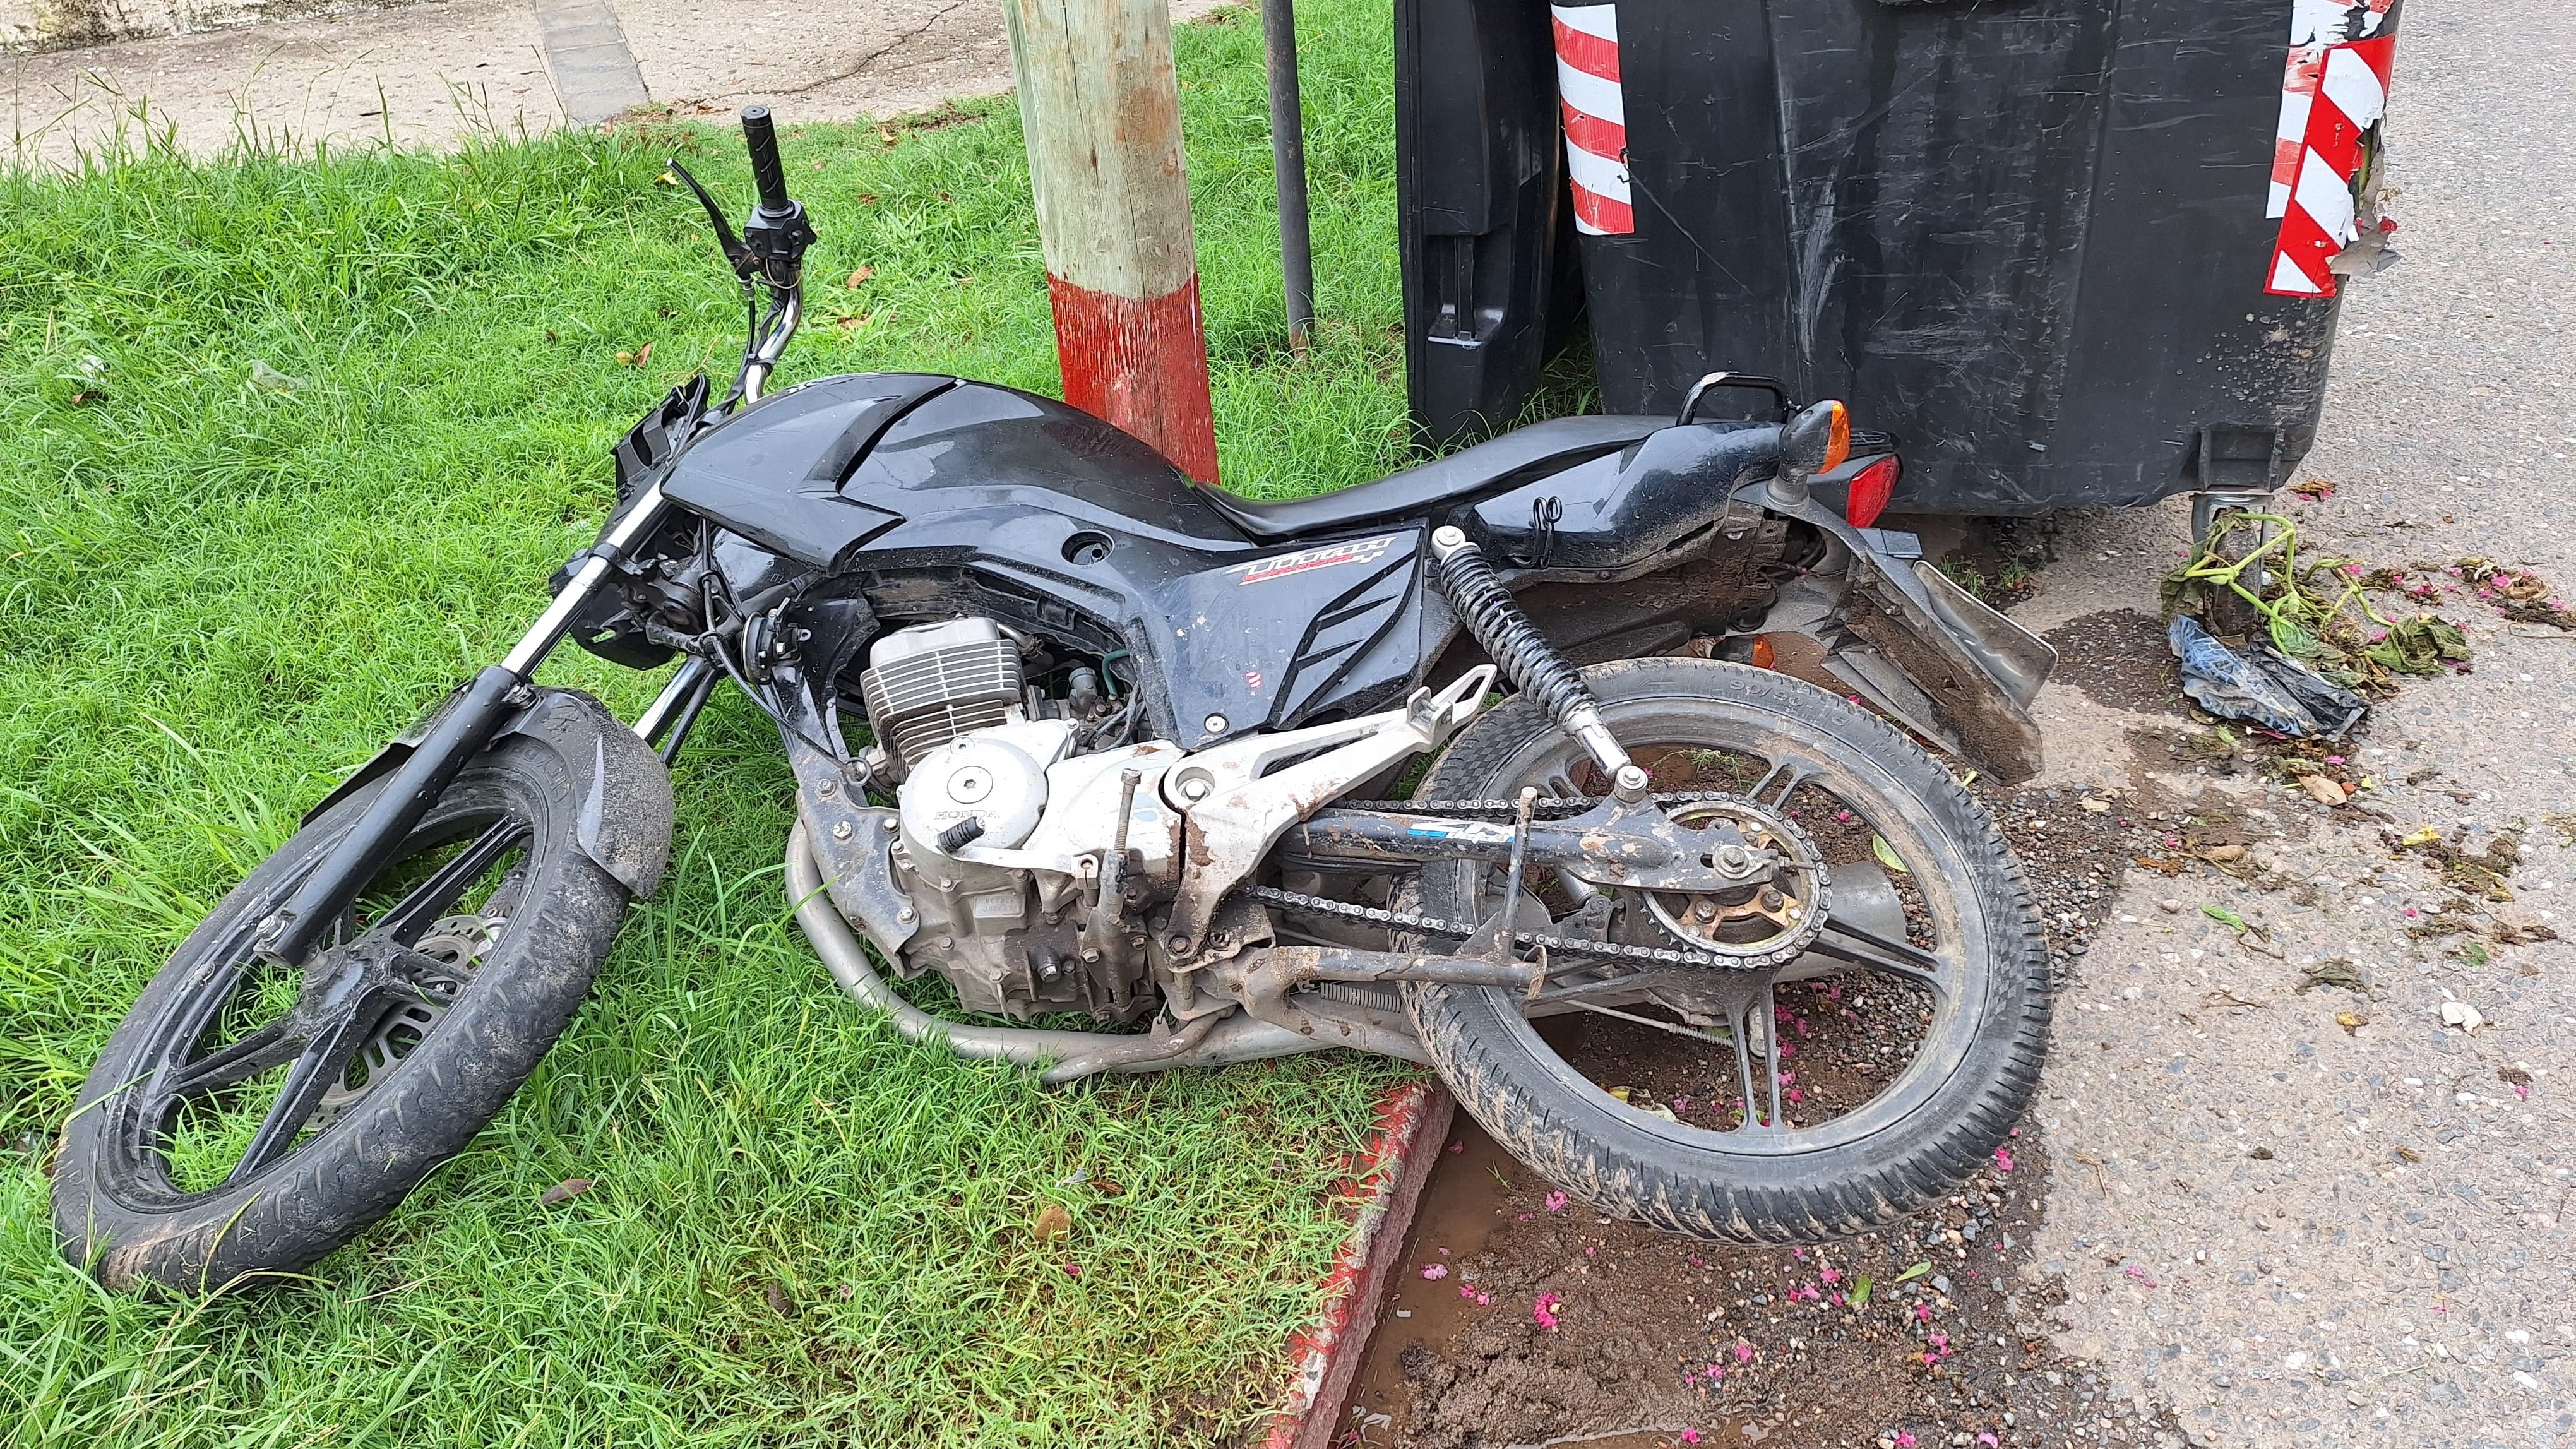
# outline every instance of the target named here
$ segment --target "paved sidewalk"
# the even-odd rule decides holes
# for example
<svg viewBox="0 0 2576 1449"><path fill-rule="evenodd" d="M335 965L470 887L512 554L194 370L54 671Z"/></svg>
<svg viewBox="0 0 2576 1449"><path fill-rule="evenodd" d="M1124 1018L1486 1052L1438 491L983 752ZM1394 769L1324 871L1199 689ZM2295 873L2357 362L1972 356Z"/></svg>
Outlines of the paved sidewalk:
<svg viewBox="0 0 2576 1449"><path fill-rule="evenodd" d="M1 58L14 154L36 163L68 167L118 136L174 135L181 150L204 156L252 135L268 147L444 146L472 133L518 134L596 120L642 98L685 114L720 114L759 100L790 121L887 115L934 106L949 96L996 93L1010 87L1010 62L999 0L890 0L790 5L781 0L431 0L390 9L273 20L249 26ZM617 90L618 68L603 35L622 41L641 93ZM1176 20L1215 9L1215 0L1180 0Z"/></svg>

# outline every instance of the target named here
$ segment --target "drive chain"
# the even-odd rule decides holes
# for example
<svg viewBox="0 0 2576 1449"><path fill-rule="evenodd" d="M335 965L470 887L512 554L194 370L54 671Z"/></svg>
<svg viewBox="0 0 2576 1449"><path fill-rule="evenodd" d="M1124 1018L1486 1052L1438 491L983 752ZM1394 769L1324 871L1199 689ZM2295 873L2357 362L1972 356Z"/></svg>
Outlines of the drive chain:
<svg viewBox="0 0 2576 1449"><path fill-rule="evenodd" d="M1514 945L1540 947L1552 953L1603 959L1654 967L1757 971L1786 964L1804 951L1804 942L1759 956L1729 957L1555 935L1540 931L1515 930ZM1297 913L1462 939L1475 935L1480 928L1408 912L1371 907L1278 888L1254 886L1247 889L1250 897L1267 905Z"/></svg>

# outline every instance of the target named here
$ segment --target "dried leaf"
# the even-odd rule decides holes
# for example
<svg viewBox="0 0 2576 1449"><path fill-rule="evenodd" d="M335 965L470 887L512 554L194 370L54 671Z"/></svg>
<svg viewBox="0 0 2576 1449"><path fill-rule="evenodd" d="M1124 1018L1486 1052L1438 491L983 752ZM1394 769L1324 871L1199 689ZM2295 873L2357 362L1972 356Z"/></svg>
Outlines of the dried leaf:
<svg viewBox="0 0 2576 1449"><path fill-rule="evenodd" d="M2079 801L2080 808L2089 813L2108 813L2112 808L2109 801L2092 798L2084 798Z"/></svg>
<svg viewBox="0 0 2576 1449"><path fill-rule="evenodd" d="M590 1190L594 1185L593 1180L585 1178L568 1178L545 1190L540 1197L540 1206L554 1206Z"/></svg>
<svg viewBox="0 0 2576 1449"><path fill-rule="evenodd" d="M2324 805L2337 806L2345 803L2346 794L2342 785L2321 773L2313 773L2300 777L2301 786L2311 798Z"/></svg>
<svg viewBox="0 0 2576 1449"><path fill-rule="evenodd" d="M1872 834L1872 852L1879 863L1893 872L1910 875L1910 871L1890 844L1882 837Z"/></svg>
<svg viewBox="0 0 2576 1449"><path fill-rule="evenodd" d="M873 277L874 268L862 264L851 273L845 285L848 289L856 289Z"/></svg>
<svg viewBox="0 0 2576 1449"><path fill-rule="evenodd" d="M1035 1216L1030 1229L1034 1237L1041 1243L1049 1243L1066 1236L1072 1229L1072 1219L1067 1209L1060 1204L1050 1202Z"/></svg>
<svg viewBox="0 0 2576 1449"><path fill-rule="evenodd" d="M2368 1023L2368 1018L2360 1013L2349 1011L2336 1013L2335 1020L2349 1035L2356 1034L2360 1028Z"/></svg>
<svg viewBox="0 0 2576 1449"><path fill-rule="evenodd" d="M2329 987L2361 992L2367 991L2367 982L2351 961L2344 958L2329 958L2301 966L2302 980L2295 989L2301 993L2320 987Z"/></svg>

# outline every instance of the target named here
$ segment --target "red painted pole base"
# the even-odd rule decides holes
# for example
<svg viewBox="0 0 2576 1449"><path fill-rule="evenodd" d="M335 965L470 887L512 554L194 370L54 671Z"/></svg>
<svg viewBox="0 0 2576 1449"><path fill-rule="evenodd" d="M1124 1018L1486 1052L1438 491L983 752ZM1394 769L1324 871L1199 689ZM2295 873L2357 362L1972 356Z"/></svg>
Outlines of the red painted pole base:
<svg viewBox="0 0 2576 1449"><path fill-rule="evenodd" d="M1139 300L1086 289L1051 275L1049 281L1066 401L1109 422L1156 448L1197 482L1213 485L1219 479L1211 397L1197 280L1194 275L1180 289L1157 299Z"/></svg>

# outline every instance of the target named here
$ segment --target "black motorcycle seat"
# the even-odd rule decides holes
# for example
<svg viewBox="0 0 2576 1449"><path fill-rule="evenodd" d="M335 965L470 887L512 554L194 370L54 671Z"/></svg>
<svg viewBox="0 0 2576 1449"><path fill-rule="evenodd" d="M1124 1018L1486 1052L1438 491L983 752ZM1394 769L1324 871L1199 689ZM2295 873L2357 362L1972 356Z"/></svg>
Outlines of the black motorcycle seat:
<svg viewBox="0 0 2576 1449"><path fill-rule="evenodd" d="M1418 516L1436 511L1442 504L1502 490L1618 450L1672 424L1664 417L1587 415L1539 422L1384 478L1309 497L1275 501L1252 500L1209 486L1198 491L1250 537L1264 541L1320 535L1399 515Z"/></svg>

